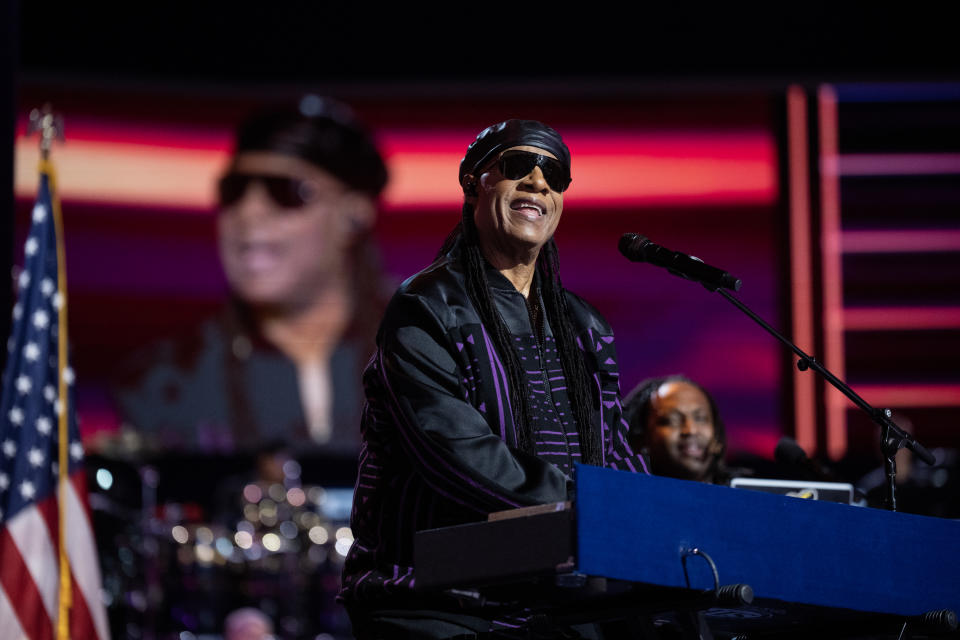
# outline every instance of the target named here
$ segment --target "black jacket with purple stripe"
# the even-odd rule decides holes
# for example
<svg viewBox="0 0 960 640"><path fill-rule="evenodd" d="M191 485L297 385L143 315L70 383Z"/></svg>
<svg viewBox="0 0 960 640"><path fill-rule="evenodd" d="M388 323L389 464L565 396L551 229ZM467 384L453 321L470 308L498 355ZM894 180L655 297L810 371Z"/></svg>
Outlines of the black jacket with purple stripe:
<svg viewBox="0 0 960 640"><path fill-rule="evenodd" d="M518 451L505 369L467 293L457 249L403 283L389 305L377 336L377 349L363 376L367 400L361 424L362 442L351 522L355 541L345 562L340 600L352 608L425 606L414 594L413 543L415 531L482 520L491 512L569 499L573 488L572 469L580 457L579 440L553 335L546 321L540 342L532 328L525 299L505 277L488 265L487 273L494 301L512 336L526 374L535 456ZM567 303L589 375L596 386L592 416L601 434L604 466L646 472L642 458L629 449L626 424L621 417L619 379L612 330L598 311L574 294L567 292Z"/></svg>

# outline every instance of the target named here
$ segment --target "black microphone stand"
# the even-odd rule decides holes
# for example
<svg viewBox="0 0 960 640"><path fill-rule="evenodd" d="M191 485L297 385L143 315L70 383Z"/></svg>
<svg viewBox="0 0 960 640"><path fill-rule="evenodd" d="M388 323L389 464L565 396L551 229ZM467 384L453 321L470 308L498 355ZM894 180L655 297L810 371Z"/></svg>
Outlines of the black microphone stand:
<svg viewBox="0 0 960 640"><path fill-rule="evenodd" d="M794 352L799 358L796 366L801 372L811 369L822 375L828 382L845 395L868 415L882 429L882 439L881 450L885 460L886 484L884 506L891 511L896 511L896 467L895 456L898 450L905 447L911 450L922 460L932 466L936 461L932 453L921 444L911 435L900 428L891 419L892 413L891 409L878 409L873 407L859 396L845 383L828 370L814 358L808 355L787 338L782 335L740 301L725 290L713 284L701 283L706 289L719 293Z"/></svg>

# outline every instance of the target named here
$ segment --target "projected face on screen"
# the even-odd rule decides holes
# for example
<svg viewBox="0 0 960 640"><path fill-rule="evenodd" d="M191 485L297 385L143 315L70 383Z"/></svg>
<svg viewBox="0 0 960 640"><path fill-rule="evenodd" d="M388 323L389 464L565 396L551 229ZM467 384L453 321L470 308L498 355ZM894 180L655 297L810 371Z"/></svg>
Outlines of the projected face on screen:
<svg viewBox="0 0 960 640"><path fill-rule="evenodd" d="M289 309L311 304L317 291L322 291L334 280L345 278L348 261L348 252L355 234L373 221L373 201L350 190L339 180L320 168L300 159L278 153L257 151L239 153L219 183L220 212L217 223L219 253L226 276L232 290L241 300L253 306L267 306Z"/></svg>

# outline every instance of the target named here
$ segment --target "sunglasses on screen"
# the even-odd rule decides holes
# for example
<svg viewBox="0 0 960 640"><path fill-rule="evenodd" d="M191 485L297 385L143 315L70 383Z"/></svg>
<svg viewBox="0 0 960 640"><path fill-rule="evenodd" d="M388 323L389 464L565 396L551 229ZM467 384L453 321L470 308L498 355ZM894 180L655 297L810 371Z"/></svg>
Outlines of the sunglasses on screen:
<svg viewBox="0 0 960 640"><path fill-rule="evenodd" d="M305 181L287 176L231 172L221 178L218 185L219 202L221 206L231 206L241 200L252 182L258 182L263 185L269 197L279 206L285 208L300 208L316 199L315 189Z"/></svg>
<svg viewBox="0 0 960 640"><path fill-rule="evenodd" d="M539 166L545 180L553 191L562 192L567 189L571 181L571 177L568 170L559 160L544 155L521 150L508 150L501 154L497 161L499 171L506 178L512 180L520 180L530 174L535 166Z"/></svg>

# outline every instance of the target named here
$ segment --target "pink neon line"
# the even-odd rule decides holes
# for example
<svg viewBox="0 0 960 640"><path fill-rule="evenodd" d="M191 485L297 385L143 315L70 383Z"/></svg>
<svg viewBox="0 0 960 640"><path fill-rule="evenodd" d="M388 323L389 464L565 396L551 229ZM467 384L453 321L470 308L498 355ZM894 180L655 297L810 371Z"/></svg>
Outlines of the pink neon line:
<svg viewBox="0 0 960 640"><path fill-rule="evenodd" d="M887 230L883 231L846 231L842 233L842 245L844 253L868 253L941 252L960 251L960 231L954 230Z"/></svg>
<svg viewBox="0 0 960 640"><path fill-rule="evenodd" d="M831 85L822 85L818 93L820 120L821 223L822 263L825 326L824 335L825 364L842 380L845 374L845 359L843 341L843 317L840 204L839 197L839 177L837 172L838 144L838 118L835 91ZM826 421L827 455L834 460L841 459L847 450L846 427L846 417L843 404L838 398L843 399L842 394L831 393L832 388L826 388Z"/></svg>
<svg viewBox="0 0 960 640"><path fill-rule="evenodd" d="M787 94L789 183L790 189L790 226L792 298L793 314L792 320L794 341L805 350L813 349L812 261L811 256L809 181L807 134L806 101L803 89L798 86L790 86ZM815 396L814 377L793 368L794 411L795 435L797 443L807 451L816 451Z"/></svg>
<svg viewBox="0 0 960 640"><path fill-rule="evenodd" d="M844 323L847 330L915 329L951 329L960 328L960 307L862 307L844 309Z"/></svg>
<svg viewBox="0 0 960 640"><path fill-rule="evenodd" d="M769 205L775 201L777 190L775 146L770 134L747 128L741 132L679 131L656 133L606 131L573 133L570 145L575 151L573 166L574 182L568 195L580 205L591 207L726 205ZM95 126L74 126L69 143L57 155L62 177L60 188L63 200L128 203L142 202L209 211L213 206L213 181L226 162L228 142L216 135L150 128ZM387 209L430 206L456 207L462 198L454 176L465 149L463 136L454 137L448 132L417 131L418 138L408 131L385 131L381 136L391 177L383 198ZM18 179L16 186L17 197L31 198L35 190L34 183ZM17 154L26 157L33 143L22 136L17 141ZM124 181L116 182L116 164L125 171ZM179 185L179 190L170 189L170 183Z"/></svg>
<svg viewBox="0 0 960 640"><path fill-rule="evenodd" d="M847 176L894 175L927 175L960 173L960 154L844 154L839 157L838 167L840 175Z"/></svg>
<svg viewBox="0 0 960 640"><path fill-rule="evenodd" d="M903 407L952 407L960 405L960 385L939 384L921 385L898 385L861 385L854 389L856 393L873 406L894 408Z"/></svg>
<svg viewBox="0 0 960 640"><path fill-rule="evenodd" d="M760 128L747 128L730 131L691 128L663 131L628 129L580 129L564 130L564 137L575 158L585 155L721 160L758 161L768 166L775 162L775 142L769 132ZM222 127L204 126L168 126L145 122L115 122L89 118L69 120L67 140L97 143L229 152L232 146L232 132ZM433 130L414 128L386 128L375 130L374 134L384 156L401 153L451 154L461 158L468 142L477 134L471 129L455 129ZM26 138L28 119L24 115L17 123L16 142Z"/></svg>

